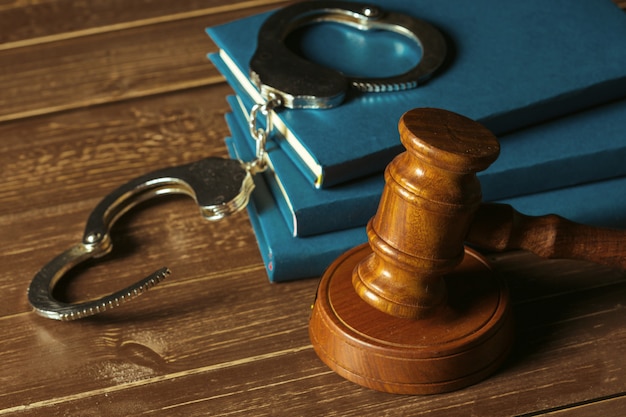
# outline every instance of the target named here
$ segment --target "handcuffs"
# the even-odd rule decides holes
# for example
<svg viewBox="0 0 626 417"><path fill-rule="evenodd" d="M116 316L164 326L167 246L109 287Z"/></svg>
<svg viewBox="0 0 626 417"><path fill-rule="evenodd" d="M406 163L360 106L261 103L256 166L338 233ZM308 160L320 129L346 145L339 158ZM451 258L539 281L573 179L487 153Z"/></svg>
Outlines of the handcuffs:
<svg viewBox="0 0 626 417"><path fill-rule="evenodd" d="M252 109L249 120L250 133L256 142L256 158L249 162L212 156L189 164L158 170L134 179L116 189L99 203L88 217L82 241L53 258L34 276L28 290L28 299L35 312L44 317L64 321L87 317L117 306L141 294L164 279L170 272L168 268L162 268L128 287L98 299L75 303L60 302L52 295L54 287L69 270L90 259L100 258L113 250L110 232L114 223L123 215L141 202L160 196L182 194L192 197L200 207L201 213L207 220L216 221L244 209L254 188L252 176L266 169L265 143L272 130L271 113L281 107L292 108L328 108L340 105L350 88L365 92L398 91L415 87L429 78L443 64L446 54L446 43L442 34L427 22L399 13L385 12L376 6L343 1L308 1L283 8L270 16L259 30L257 48L250 62L250 77L266 102L257 104ZM319 22L335 22L363 30L384 30L399 33L418 43L422 50L422 57L415 67L400 75L384 78L349 78L339 72L304 59L294 53L285 46L284 39L297 28ZM259 115L265 118L264 129L257 126Z"/></svg>

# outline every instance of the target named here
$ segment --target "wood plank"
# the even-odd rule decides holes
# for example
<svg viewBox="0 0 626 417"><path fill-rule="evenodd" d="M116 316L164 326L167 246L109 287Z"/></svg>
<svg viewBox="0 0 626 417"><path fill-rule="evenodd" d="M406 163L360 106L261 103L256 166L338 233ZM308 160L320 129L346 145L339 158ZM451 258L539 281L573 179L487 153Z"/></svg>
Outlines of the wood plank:
<svg viewBox="0 0 626 417"><path fill-rule="evenodd" d="M112 232L113 254L65 276L71 283L63 285L56 295L67 300L76 301L93 298L118 290L135 282L157 269L166 266L172 268L172 275L158 286L158 290L197 280L199 275L209 277L228 277L230 270L253 269L259 273L259 281L266 283L263 267L247 217L242 213L217 223L208 222L201 218L197 208L189 198L160 201L152 207L142 209L120 220ZM25 244L10 244L17 239L2 237L2 260L6 268L0 275L0 289L3 295L3 301L0 305L0 318L22 314L31 311L26 299L27 288L35 273L60 252L80 242L84 221L77 221L77 211L68 210L61 215L47 216L29 221L30 227L24 235L19 234L25 227L10 229L14 236L24 237ZM41 227L41 234L34 233L31 228ZM143 297L133 302L143 303ZM237 260L246 259L246 263Z"/></svg>
<svg viewBox="0 0 626 417"><path fill-rule="evenodd" d="M48 209L57 205L72 204L91 199L98 200L126 181L152 170L193 161L212 155L227 155L223 139L229 133L223 115L229 108L224 97L232 91L224 82L212 87L139 99L123 103L102 106L98 108L59 113L37 118L0 124L0 168L4 180L0 185L0 224L10 224L34 209Z"/></svg>
<svg viewBox="0 0 626 417"><path fill-rule="evenodd" d="M0 236L0 251L3 261L10 266L0 283L6 302L0 305L0 316L26 311L24 296L27 282L9 279L14 274L24 277L33 276L37 270L61 251L80 241L87 216L101 198L125 182L151 170L190 162L206 156L226 156L223 138L229 133L223 116L228 109L224 96L231 91L224 83L213 87L99 107L98 111L82 110L55 114L23 122L0 123L0 159L4 180L0 185L0 226L4 231ZM114 258L120 265L122 282L130 283L136 280L140 272L132 265L141 262L141 256L161 258L176 270L177 259L186 259L189 246L201 252L228 251L237 247L256 253L253 236L246 218L213 224L202 218L195 203L188 197L160 203L145 214L141 212L130 215L134 222L120 222L113 235L117 254L130 251L134 256ZM92 284L106 281L106 265L94 268ZM187 243L165 250L168 245L163 236L172 236ZM233 268L234 264L223 264L223 257L217 257L214 267ZM156 256L148 251L154 246L166 252ZM13 310L18 303L23 310ZM180 237L187 230L188 237ZM147 248L145 255L139 248Z"/></svg>
<svg viewBox="0 0 626 417"><path fill-rule="evenodd" d="M184 285L174 289L155 315L153 306L136 304L130 321L122 310L105 318L70 324L45 322L23 315L10 319L9 331L0 352L7 352L0 359L15 363L26 360L18 347L27 342L36 347L45 342L48 347L34 363L41 385L13 380L7 395L6 413L21 411L25 415L48 415L62 403L64 409L111 415L123 415L131 410L135 413L197 415L274 415L277 403L283 415L421 415L438 416L461 415L510 415L529 414L571 403L579 403L626 390L626 331L623 327L623 306L618 305L626 288L626 282L592 293L577 293L554 299L535 301L528 309L537 311L536 316L519 313L518 336L523 341L509 363L496 375L484 382L456 393L433 396L394 396L363 389L329 372L317 358L308 343L306 306L316 282L304 281L287 285L263 285L255 280L255 271L236 273L228 280L211 281L215 303L200 307L194 301L209 293L192 294ZM578 312L564 321L543 313L565 304ZM82 353L85 339L91 340L89 353ZM276 300L281 300L280 315L275 314ZM71 365L61 359L73 357ZM89 375L87 382L79 375Z"/></svg>
<svg viewBox="0 0 626 417"><path fill-rule="evenodd" d="M501 254L487 254L486 257L494 267L495 271L507 280L512 299L515 305L521 305L540 300L570 293L600 288L623 282L626 277L626 272L583 261L563 260L546 260L532 254L520 251Z"/></svg>
<svg viewBox="0 0 626 417"><path fill-rule="evenodd" d="M168 286L154 288L143 300L99 316L73 323L55 322L28 314L15 315L1 320L5 331L0 343L3 366L14 368L25 359L29 364L20 377L3 384L0 402L6 408L86 392L90 392L152 378L170 379L187 374L194 374L196 368L222 368L224 363L236 362L248 357L265 356L290 348L287 335L292 332L294 319L305 317L310 306L298 304L293 300L310 296L311 282L302 282L291 287L267 285L258 261L256 267L248 268L233 266L227 273L215 274L207 273L197 274L185 284L179 281ZM286 299L281 306L282 314L276 314L276 301L280 295ZM259 323L267 330L259 333ZM40 351L39 355L32 357L32 351ZM224 256L224 252L215 252L215 256Z"/></svg>
<svg viewBox="0 0 626 417"><path fill-rule="evenodd" d="M265 5L252 10L247 9L162 23L157 26L151 25L75 38L60 42L15 49L0 51L0 84L4 86L0 101L0 122L95 105L219 83L224 80L205 55L217 49L204 32L204 28L244 16L253 12L257 13L271 8Z"/></svg>
<svg viewBox="0 0 626 417"><path fill-rule="evenodd" d="M626 410L626 393L622 393L621 395L589 402L587 403L575 405L561 409L548 412L541 415L557 417L587 417L610 416L617 416L616 411L619 410L623 411ZM531 417L530 415L521 417Z"/></svg>
<svg viewBox="0 0 626 417"><path fill-rule="evenodd" d="M166 22L252 8L265 5L272 5L279 8L285 0L239 0L231 1L226 4L221 0L193 0L182 2L173 2L165 0L115 0L111 1L91 0L88 5L70 0L40 1L32 0L16 2L0 6L0 22L4 22L0 35L0 51L10 49L57 41Z"/></svg>

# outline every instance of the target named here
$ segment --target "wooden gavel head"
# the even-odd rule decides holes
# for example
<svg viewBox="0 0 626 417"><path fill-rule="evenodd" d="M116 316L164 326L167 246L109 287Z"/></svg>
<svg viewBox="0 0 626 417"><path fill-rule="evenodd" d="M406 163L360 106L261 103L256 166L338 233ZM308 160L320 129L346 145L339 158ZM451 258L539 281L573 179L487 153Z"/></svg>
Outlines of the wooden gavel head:
<svg viewBox="0 0 626 417"><path fill-rule="evenodd" d="M512 345L512 327L508 293L503 282L492 273L485 259L463 245L474 214L481 202L481 189L475 172L486 169L499 155L499 145L493 134L478 123L449 111L425 108L408 111L399 122L400 138L407 150L393 160L384 173L386 182L377 213L367 225L369 243L355 248L338 258L328 269L321 280L310 323L310 336L317 354L330 367L345 378L374 389L393 393L426 394L450 391L476 382L490 374L501 364Z"/></svg>
<svg viewBox="0 0 626 417"><path fill-rule="evenodd" d="M486 169L499 155L499 144L494 135L480 124L457 114L436 109L418 109L405 114L399 122L400 138L406 150L389 164L385 172L386 183L377 213L368 224L367 233L373 253L359 263L353 274L353 284L358 294L367 302L379 310L398 317L417 318L429 316L444 302L446 291L443 276L460 264L464 256L464 241L474 213L481 203L482 195L476 172Z"/></svg>

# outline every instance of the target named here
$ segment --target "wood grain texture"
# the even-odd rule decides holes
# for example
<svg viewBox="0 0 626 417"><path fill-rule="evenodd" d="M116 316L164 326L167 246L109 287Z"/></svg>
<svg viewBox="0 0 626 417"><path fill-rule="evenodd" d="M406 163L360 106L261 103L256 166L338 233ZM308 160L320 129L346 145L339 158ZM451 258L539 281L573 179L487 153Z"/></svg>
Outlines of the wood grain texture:
<svg viewBox="0 0 626 417"><path fill-rule="evenodd" d="M228 109L224 97L231 92L204 59L211 46L202 29L208 25L272 7L249 7L253 2L236 2L236 11L179 18L187 11L220 6L218 2L149 2L92 2L100 11L82 22L68 18L86 3L57 0L5 2L0 7L2 39L25 43L0 51L0 118L0 292L0 416L203 416L208 415L253 416L363 416L582 416L615 415L626 407L626 334L624 302L626 278L623 272L576 261L547 261L522 252L488 256L492 264L511 288L517 340L512 357L498 373L481 383L458 392L428 397L395 396L362 388L335 375L316 357L307 335L309 317L318 279L269 286L245 212L217 224L205 222L189 198L173 198L149 204L119 220L114 230L115 251L107 260L74 272L59 290L59 298L77 300L105 293L165 264L173 269L172 276L140 298L116 310L76 323L53 322L34 315L26 303L26 289L33 275L49 258L81 239L85 218L101 197L120 184L149 170L225 153L222 139L228 132L222 116ZM18 15L33 17L19 35L5 32L18 30Z"/></svg>
<svg viewBox="0 0 626 417"><path fill-rule="evenodd" d="M365 301L380 310L398 317L417 318L429 316L444 302L446 290L441 277L460 263L464 253L464 239L472 217L481 201L480 185L475 172L485 169L498 157L499 143L490 131L478 123L463 116L441 109L418 108L407 111L399 121L400 139L406 150L394 158L385 171L385 183L377 213L367 225L367 235L373 253L361 262L355 271L353 280L356 291Z"/></svg>
<svg viewBox="0 0 626 417"><path fill-rule="evenodd" d="M469 243L487 251L501 251L526 250L546 258L584 260L621 269L626 271L626 248L623 244L626 240L626 231L621 230L593 227L575 223L557 215L527 216L504 204L483 204L477 210L466 238Z"/></svg>
<svg viewBox="0 0 626 417"><path fill-rule="evenodd" d="M65 110L213 84L222 82L222 78L205 56L217 50L204 31L205 27L241 17L250 11L233 7L210 8L196 17L167 20L155 25L150 21L131 26L127 25L93 34L87 34L52 43L36 43L26 48L19 48L2 51L0 62L0 84L4 86L0 101L0 121L30 117ZM90 22L80 16L70 14L63 19ZM65 2L57 7L69 7L75 2ZM260 12L270 7L255 7L254 12ZM123 9L122 4L115 3L116 7Z"/></svg>
<svg viewBox="0 0 626 417"><path fill-rule="evenodd" d="M251 415L403 415L464 415L470 409L477 415L518 415L562 407L564 398L570 403L603 402L602 398L625 389L623 354L624 330L614 331L622 325L623 309L614 305L626 288L623 282L595 291L583 291L517 302L518 339L522 341L513 357L498 374L478 385L456 393L427 397L391 396L360 388L329 372L317 359L308 343L306 332L307 316L304 309L316 284L312 280L277 286L266 285L253 270L242 274L235 271L228 280L214 280L211 289L219 300L219 290L232 294L225 302L205 306L203 315L188 310L169 318L174 303L180 307L196 297L183 287L170 295L184 298L177 302L170 297L161 305L137 301L131 314L119 310L99 320L77 322L80 332L65 323L54 323L29 315L22 315L6 328L8 338L37 347L48 346L34 363L41 366L51 359L55 362L42 367L47 385L54 387L54 394L33 382L39 379L27 372L15 400L27 396L30 405L17 415L48 415L60 406L67 410L91 414L124 415L130 411L140 414L151 410L157 415L199 415L214 414ZM523 261L527 270L540 270L545 262L520 253L513 260L501 257L502 273ZM85 351L85 338L90 340L88 354L77 358L72 366L58 360L69 355L72 350ZM281 300L280 317L276 314L275 305L249 302L255 293L272 301ZM571 265L558 264L554 270L558 279L573 275ZM534 276L510 276L528 286ZM250 288L233 295L232 288L243 284ZM27 353L10 360L11 367L22 361ZM233 305L243 309L227 320ZM10 358L20 349L2 349ZM254 334L263 325L270 330ZM555 310L566 308L566 312L554 314ZM17 413L19 406L6 409ZM253 322L248 314L258 316Z"/></svg>
<svg viewBox="0 0 626 417"><path fill-rule="evenodd" d="M400 318L374 308L357 295L352 284L354 266L373 252L366 243L346 253L332 263L321 279L309 326L311 342L318 356L332 369L350 381L379 391L398 394L437 394L458 390L478 382L493 374L505 360L512 347L513 326L509 294L502 280L492 273L484 258L478 254L468 250L461 264L440 279L445 286L447 296L438 309L428 316L417 319Z"/></svg>
<svg viewBox="0 0 626 417"><path fill-rule="evenodd" d="M0 6L0 19L3 23L3 29L0 33L0 50L9 49L65 40L73 38L174 21L238 10L244 10L266 5L277 7L287 2L283 0L242 0L225 2L221 0L195 0L182 2L139 0L117 0L109 1L97 0L86 2L66 0L44 1L33 0L16 2Z"/></svg>

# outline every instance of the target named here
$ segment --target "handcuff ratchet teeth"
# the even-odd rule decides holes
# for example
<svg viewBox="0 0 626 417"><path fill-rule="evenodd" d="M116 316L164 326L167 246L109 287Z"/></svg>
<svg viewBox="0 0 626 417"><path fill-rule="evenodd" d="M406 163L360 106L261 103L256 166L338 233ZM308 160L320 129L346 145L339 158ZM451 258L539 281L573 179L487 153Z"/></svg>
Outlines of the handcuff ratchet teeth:
<svg viewBox="0 0 626 417"><path fill-rule="evenodd" d="M365 4L343 1L308 1L288 6L269 16L259 31L257 48L250 62L250 77L265 100L269 100L270 95L278 96L286 108L329 108L339 105L344 99L349 88L367 92L397 91L413 88L428 79L444 62L447 49L445 38L436 28L427 22L404 14L383 11L379 7ZM422 56L416 66L404 73L394 76L382 78L364 78L348 77L337 71L302 58L288 48L284 41L289 34L300 27L319 22L333 22L347 25L362 30L382 30L395 32L415 41L422 48Z"/></svg>
<svg viewBox="0 0 626 417"><path fill-rule="evenodd" d="M213 221L219 220L244 208L254 187L252 176L258 169L259 165L256 160L247 164L237 160L214 157L210 157L189 164L158 170L136 178L121 186L100 201L88 218L82 241L54 258L35 275L28 290L28 299L35 312L47 318L66 321L90 316L114 307L139 295L158 283L169 274L169 268L162 268L124 289L97 299L78 303L64 303L54 298L52 294L56 284L70 269L90 259L99 258L111 252L113 247L110 232L115 222L124 214L140 203L159 196L178 194L188 195L196 201L204 218Z"/></svg>
<svg viewBox="0 0 626 417"><path fill-rule="evenodd" d="M384 13L377 7L342 1L314 1L295 4L278 11L267 20L260 31L258 48L250 63L252 80L256 83L266 101L258 104L252 110L249 121L250 132L257 145L256 159L246 163L237 160L213 157L185 165L158 170L134 179L116 189L99 203L88 218L82 241L54 258L35 275L28 289L28 299L37 314L48 318L59 320L71 320L90 316L114 307L141 294L158 283L169 274L169 268L162 268L128 287L97 299L75 303L66 303L58 300L52 295L55 286L68 271L87 260L99 258L111 252L113 246L110 235L111 228L120 217L141 202L163 195L184 194L194 198L200 207L202 215L209 220L219 220L246 207L254 186L253 175L267 168L265 142L272 129L271 112L278 107L301 108L327 108L341 104L349 87L365 91L394 91L412 88L429 77L443 62L446 52L446 43L440 32L428 23L402 14ZM348 78L336 71L302 59L289 50L284 44L285 37L293 30L304 25L323 21L338 22L364 30L379 29L397 32L415 40L422 47L422 57L416 66L406 73L391 77L370 79ZM265 128L258 127L259 116L265 117Z"/></svg>

